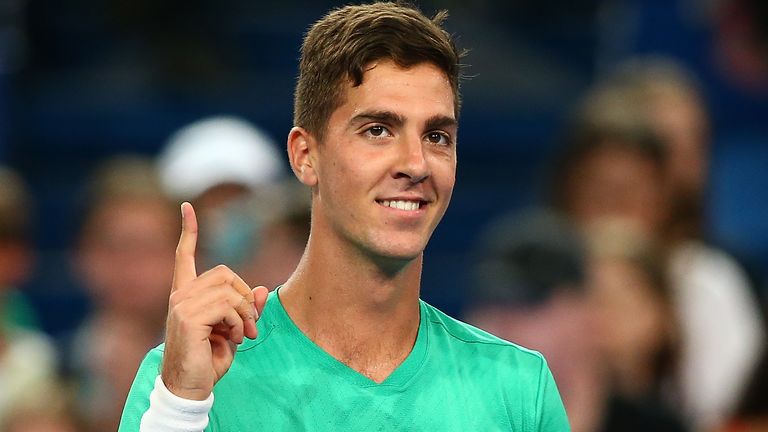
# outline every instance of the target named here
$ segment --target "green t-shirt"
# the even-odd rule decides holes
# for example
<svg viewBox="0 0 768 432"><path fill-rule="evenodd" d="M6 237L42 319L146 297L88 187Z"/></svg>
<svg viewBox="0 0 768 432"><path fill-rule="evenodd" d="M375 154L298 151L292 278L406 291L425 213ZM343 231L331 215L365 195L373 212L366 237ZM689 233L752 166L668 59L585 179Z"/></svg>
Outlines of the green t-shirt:
<svg viewBox="0 0 768 432"><path fill-rule="evenodd" d="M416 343L406 360L384 381L378 384L341 363L317 346L298 329L284 309L277 294L271 293L258 324L259 336L240 345L231 368L214 388L214 401L206 431L476 431L561 432L570 431L564 408L554 381L544 359L539 353L525 349L449 317L423 301L420 305L420 322ZM159 371L163 345L150 351L142 363L127 400L119 431L124 432L138 431L141 418L149 405L149 396Z"/></svg>

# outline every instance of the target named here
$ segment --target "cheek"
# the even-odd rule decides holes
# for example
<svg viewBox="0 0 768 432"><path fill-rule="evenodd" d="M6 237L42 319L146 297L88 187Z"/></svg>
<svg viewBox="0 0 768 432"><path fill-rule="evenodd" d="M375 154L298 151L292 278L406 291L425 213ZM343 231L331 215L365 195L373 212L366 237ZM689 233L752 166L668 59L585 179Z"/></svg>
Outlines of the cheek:
<svg viewBox="0 0 768 432"><path fill-rule="evenodd" d="M326 196L332 196L331 192L336 192L345 187L345 182L341 181L340 178L346 178L343 176L348 175L348 170L344 164L336 160L332 160L324 164L320 164L316 172L317 174L318 187L321 197Z"/></svg>
<svg viewBox="0 0 768 432"><path fill-rule="evenodd" d="M445 191L451 192L455 184L456 176L456 161L455 157L448 158L442 157L444 158L439 158L432 163L432 176L437 188L445 193Z"/></svg>
<svg viewBox="0 0 768 432"><path fill-rule="evenodd" d="M367 177L371 176L383 159L382 155L366 153L359 149L353 149L354 143L344 143L343 145L349 146L351 151L341 151L328 154L325 159L320 165L320 170L318 174L318 179L321 185L325 182L336 187L347 187L349 183L358 183L350 179L361 180Z"/></svg>
<svg viewBox="0 0 768 432"><path fill-rule="evenodd" d="M452 193L455 183L455 175L451 171L450 175L446 175L445 177L440 179L436 181L436 185L441 192L449 197Z"/></svg>

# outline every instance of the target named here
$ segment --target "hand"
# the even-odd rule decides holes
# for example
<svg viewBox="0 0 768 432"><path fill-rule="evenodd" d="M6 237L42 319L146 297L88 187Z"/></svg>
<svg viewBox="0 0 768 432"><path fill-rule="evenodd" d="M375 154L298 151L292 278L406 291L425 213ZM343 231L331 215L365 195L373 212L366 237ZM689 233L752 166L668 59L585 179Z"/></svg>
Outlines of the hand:
<svg viewBox="0 0 768 432"><path fill-rule="evenodd" d="M211 393L214 386L228 370L234 358L237 344L242 343L244 337L257 338L256 320L266 301L267 289L262 286L252 289L227 266L220 265L198 276L196 271L195 254L198 232L198 226L194 210L191 204L184 202L181 207L182 215L182 231L176 252L174 272L166 329L165 349L161 375L166 387L179 397L196 400L205 400Z"/></svg>

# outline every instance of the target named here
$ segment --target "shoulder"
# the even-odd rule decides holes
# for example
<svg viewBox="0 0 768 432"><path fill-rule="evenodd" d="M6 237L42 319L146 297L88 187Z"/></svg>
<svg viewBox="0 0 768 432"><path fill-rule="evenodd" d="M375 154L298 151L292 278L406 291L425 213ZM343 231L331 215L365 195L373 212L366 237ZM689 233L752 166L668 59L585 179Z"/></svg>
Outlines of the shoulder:
<svg viewBox="0 0 768 432"><path fill-rule="evenodd" d="M522 428L526 425L538 425L531 430L544 431L570 431L561 399L548 365L541 353L502 339L466 323L450 317L433 307L423 302L423 315L428 320L430 338L428 343L430 354L430 369L441 373L443 377L449 376L454 370L463 392L476 394L477 398L488 404L502 402L506 414L515 428Z"/></svg>
<svg viewBox="0 0 768 432"><path fill-rule="evenodd" d="M159 374L164 352L165 344L163 343L149 350L143 359L139 367L138 374L147 374L149 378L153 381L155 375Z"/></svg>
<svg viewBox="0 0 768 432"><path fill-rule="evenodd" d="M424 318L428 320L431 328L431 333L439 339L459 350L477 353L486 353L492 356L491 358L497 361L512 365L524 365L533 369L540 370L546 367L546 363L542 354L537 351L526 348L501 338L457 319L451 317L434 307L422 301L422 309L424 313Z"/></svg>

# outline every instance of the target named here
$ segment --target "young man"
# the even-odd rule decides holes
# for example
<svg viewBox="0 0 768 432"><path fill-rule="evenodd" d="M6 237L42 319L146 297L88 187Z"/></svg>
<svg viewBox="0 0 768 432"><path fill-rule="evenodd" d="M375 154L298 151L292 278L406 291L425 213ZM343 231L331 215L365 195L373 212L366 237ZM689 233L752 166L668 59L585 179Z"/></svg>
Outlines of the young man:
<svg viewBox="0 0 768 432"><path fill-rule="evenodd" d="M124 412L121 431L348 430L497 430L561 432L570 430L553 378L541 355L516 346L450 318L418 299L423 249L447 207L455 181L459 66L460 57L449 35L440 26L444 13L430 21L415 9L387 2L362 6L349 6L331 12L311 28L304 41L295 104L295 125L288 137L289 162L297 178L312 189L311 235L298 269L280 289L268 295L263 287L252 289L223 265L197 276L194 259L197 225L193 209L187 203L182 206L184 225L178 248L165 345L150 352L140 368Z"/></svg>

